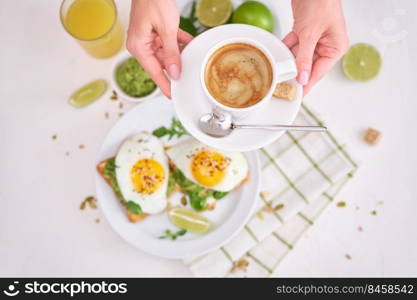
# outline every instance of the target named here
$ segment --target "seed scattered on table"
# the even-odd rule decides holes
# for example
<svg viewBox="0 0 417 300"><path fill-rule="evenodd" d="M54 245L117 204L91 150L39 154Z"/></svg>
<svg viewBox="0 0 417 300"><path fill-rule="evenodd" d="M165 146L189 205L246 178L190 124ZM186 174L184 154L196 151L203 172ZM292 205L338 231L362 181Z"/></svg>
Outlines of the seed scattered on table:
<svg viewBox="0 0 417 300"><path fill-rule="evenodd" d="M123 112L119 112L118 115L120 117L121 117L125 114Z"/></svg>
<svg viewBox="0 0 417 300"><path fill-rule="evenodd" d="M106 113L104 114L106 119L110 118L109 117L109 113L108 112L104 112Z"/></svg>
<svg viewBox="0 0 417 300"><path fill-rule="evenodd" d="M270 195L271 194L267 191L262 191L260 194L260 195L263 199L267 199Z"/></svg>
<svg viewBox="0 0 417 300"><path fill-rule="evenodd" d="M274 208L275 211L278 211L283 209L284 208L284 204L280 203L282 204L277 204Z"/></svg>
<svg viewBox="0 0 417 300"><path fill-rule="evenodd" d="M100 219L98 218L96 218L95 221L95 223L100 223Z"/></svg>
<svg viewBox="0 0 417 300"><path fill-rule="evenodd" d="M70 155L70 152L67 151L66 153L65 151L65 155L68 156Z"/></svg>
<svg viewBox="0 0 417 300"><path fill-rule="evenodd" d="M372 128L368 128L364 136L364 141L368 144L372 146L376 145L380 140L382 135L382 133L381 132L377 130Z"/></svg>
<svg viewBox="0 0 417 300"><path fill-rule="evenodd" d="M353 259L351 258L353 257L349 254L345 254L345 258L349 260Z"/></svg>
<svg viewBox="0 0 417 300"><path fill-rule="evenodd" d="M119 108L122 109L124 105L123 106L123 102L119 102Z"/></svg>
<svg viewBox="0 0 417 300"><path fill-rule="evenodd" d="M87 207L87 205L92 209L96 209L97 207L96 203L97 201L95 197L93 196L88 196L81 202L80 207L80 209L83 210Z"/></svg>
<svg viewBox="0 0 417 300"><path fill-rule="evenodd" d="M116 91L114 90L113 89L112 94L110 98L111 100L116 101L118 99L118 95Z"/></svg>
<svg viewBox="0 0 417 300"><path fill-rule="evenodd" d="M265 217L262 211L259 211L257 214L257 215L260 220L264 220L265 218Z"/></svg>
<svg viewBox="0 0 417 300"><path fill-rule="evenodd" d="M231 270L231 273L233 273L239 270L241 270L246 271L249 264L249 263L250 262L245 259L240 259L239 261L235 261Z"/></svg>
<svg viewBox="0 0 417 300"><path fill-rule="evenodd" d="M85 145L81 144L79 145L79 149L84 149L85 147Z"/></svg>
<svg viewBox="0 0 417 300"><path fill-rule="evenodd" d="M358 226L357 230L360 232L363 232L363 227L362 226Z"/></svg>
<svg viewBox="0 0 417 300"><path fill-rule="evenodd" d="M342 201L340 202L339 202L335 205L338 207L345 207L346 205L346 203Z"/></svg>
<svg viewBox="0 0 417 300"><path fill-rule="evenodd" d="M371 212L371 216L372 215L376 216L377 215L377 211L376 210L372 210Z"/></svg>
<svg viewBox="0 0 417 300"><path fill-rule="evenodd" d="M57 135L55 134L53 135L52 136L52 140L56 140L57 139Z"/></svg>

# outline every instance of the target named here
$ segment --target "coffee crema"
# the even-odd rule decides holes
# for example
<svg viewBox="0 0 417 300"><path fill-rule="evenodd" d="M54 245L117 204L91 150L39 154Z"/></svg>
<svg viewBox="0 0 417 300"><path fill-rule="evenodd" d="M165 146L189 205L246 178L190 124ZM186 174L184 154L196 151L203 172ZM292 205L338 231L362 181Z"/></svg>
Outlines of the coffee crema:
<svg viewBox="0 0 417 300"><path fill-rule="evenodd" d="M249 44L243 43L232 43L221 47L214 52L209 59L206 65L204 75L205 84L210 94L220 103L226 106L234 108L243 108L253 106L266 96L271 87L273 76L271 63L264 53L259 49Z"/></svg>

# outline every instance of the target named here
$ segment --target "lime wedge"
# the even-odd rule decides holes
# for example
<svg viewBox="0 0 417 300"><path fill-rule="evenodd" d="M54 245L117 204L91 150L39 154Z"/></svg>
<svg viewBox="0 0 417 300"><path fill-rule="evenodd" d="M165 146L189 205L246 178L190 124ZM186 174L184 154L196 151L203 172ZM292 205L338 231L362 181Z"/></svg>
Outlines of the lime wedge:
<svg viewBox="0 0 417 300"><path fill-rule="evenodd" d="M379 73L382 64L382 60L380 55L377 49L369 44L363 43L359 43L350 47L348 51L344 56L342 65L345 75L352 80L359 81L367 81L372 79L376 77Z"/></svg>
<svg viewBox="0 0 417 300"><path fill-rule="evenodd" d="M233 8L231 0L200 0L197 5L196 10L196 15L199 22L203 25L207 27L213 27L224 24L228 21L232 13Z"/></svg>
<svg viewBox="0 0 417 300"><path fill-rule="evenodd" d="M107 89L107 85L106 81L102 79L98 79L80 88L71 95L69 99L70 104L75 107L83 107L93 102L102 96Z"/></svg>
<svg viewBox="0 0 417 300"><path fill-rule="evenodd" d="M183 208L176 207L172 209L168 212L169 217L172 223L178 227L186 230L190 232L199 233L204 233L210 228L210 224L208 220L204 217L192 210Z"/></svg>

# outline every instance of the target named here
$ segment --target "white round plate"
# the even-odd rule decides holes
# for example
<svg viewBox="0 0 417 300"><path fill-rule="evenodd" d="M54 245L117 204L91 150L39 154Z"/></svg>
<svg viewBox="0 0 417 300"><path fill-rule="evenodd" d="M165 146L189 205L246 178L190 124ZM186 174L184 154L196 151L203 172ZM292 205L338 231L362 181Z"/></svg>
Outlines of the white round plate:
<svg viewBox="0 0 417 300"><path fill-rule="evenodd" d="M202 33L186 46L182 53L182 71L180 80L172 81L171 91L176 114L186 129L197 139L206 144L219 149L238 151L249 151L261 148L273 142L282 135L285 131L249 130L235 130L229 136L222 138L214 138L202 132L198 127L198 120L202 115L212 111L212 107L200 84L200 72L202 63L206 53L211 47L225 39L240 37L253 39L265 46L278 61L293 58L292 53L276 36L262 29L252 26L240 24L229 24L227 25L219 26ZM267 104L241 121L249 124L292 124L300 107L302 98L302 87L293 79L291 82L297 87L295 99L291 102L274 98Z"/></svg>
<svg viewBox="0 0 417 300"><path fill-rule="evenodd" d="M130 223L127 218L125 209L121 205L110 187L100 175L96 173L96 192L99 204L106 218L117 233L133 246L151 254L167 258L188 258L200 255L215 249L222 245L232 238L244 225L248 221L258 196L260 180L260 174L258 157L256 152L246 152L244 154L249 164L250 180L225 197L217 202L216 208L212 211L206 211L201 213L211 221L213 227L208 233L201 235L188 233L174 241L165 239L159 239L166 229L176 232L180 229L171 224L166 213L149 216L143 221L136 223ZM170 126L171 120L174 116L174 109L172 103L164 97L160 96L138 105L117 122L105 139L98 157L97 163L108 158L115 156L121 143L127 138L141 131L151 132L161 126ZM170 198L170 202L174 205L180 202L181 193L177 193ZM172 145L181 140L174 138L170 141L165 138L161 138L164 145ZM192 138L188 136L180 139Z"/></svg>

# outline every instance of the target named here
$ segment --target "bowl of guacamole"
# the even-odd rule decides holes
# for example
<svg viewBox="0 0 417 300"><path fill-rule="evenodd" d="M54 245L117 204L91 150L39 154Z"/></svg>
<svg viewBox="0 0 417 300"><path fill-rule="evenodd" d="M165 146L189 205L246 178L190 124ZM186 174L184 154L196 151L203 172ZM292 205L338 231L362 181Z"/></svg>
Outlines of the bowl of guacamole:
<svg viewBox="0 0 417 300"><path fill-rule="evenodd" d="M123 98L130 101L137 102L142 101L146 98L153 97L160 92L155 83L141 65L137 61L134 57L131 56L129 52L126 51L117 57L113 70L113 84L117 93Z"/></svg>

